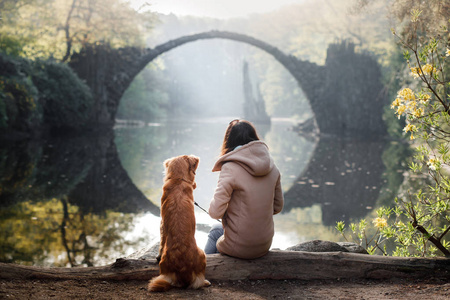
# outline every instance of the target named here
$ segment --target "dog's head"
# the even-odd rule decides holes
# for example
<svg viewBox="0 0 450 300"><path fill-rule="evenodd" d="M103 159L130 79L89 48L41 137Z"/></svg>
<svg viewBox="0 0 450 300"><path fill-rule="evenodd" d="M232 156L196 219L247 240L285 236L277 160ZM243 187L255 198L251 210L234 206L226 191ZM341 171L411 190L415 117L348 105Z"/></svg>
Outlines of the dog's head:
<svg viewBox="0 0 450 300"><path fill-rule="evenodd" d="M193 155L183 155L168 159L164 162L166 179L170 178L177 179L181 179L189 182L193 182L195 189L195 183L194 183L196 171L199 163L199 158Z"/></svg>

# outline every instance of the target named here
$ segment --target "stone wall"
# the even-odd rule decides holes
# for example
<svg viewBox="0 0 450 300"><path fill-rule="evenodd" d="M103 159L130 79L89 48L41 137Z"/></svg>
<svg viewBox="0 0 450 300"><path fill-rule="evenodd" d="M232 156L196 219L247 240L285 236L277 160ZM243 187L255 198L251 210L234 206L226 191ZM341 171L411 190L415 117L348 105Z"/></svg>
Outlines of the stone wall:
<svg viewBox="0 0 450 300"><path fill-rule="evenodd" d="M328 49L323 81L315 83L317 91L316 97L310 97L312 108L315 112L318 125L322 132L338 135L347 135L369 137L376 135L385 135L386 129L382 119L383 107L386 103L382 93L383 87L381 83L381 73L379 65L370 55L355 53L353 44L343 43L330 45Z"/></svg>
<svg viewBox="0 0 450 300"><path fill-rule="evenodd" d="M115 121L115 117L121 97L132 81L137 74L136 71L137 58L141 57L144 53L142 49L133 48L113 49L106 45L90 45L85 48L79 53L74 54L71 58L69 65L78 75L81 79L85 80L93 93L95 101L95 108L90 120L91 126L101 126L112 127Z"/></svg>

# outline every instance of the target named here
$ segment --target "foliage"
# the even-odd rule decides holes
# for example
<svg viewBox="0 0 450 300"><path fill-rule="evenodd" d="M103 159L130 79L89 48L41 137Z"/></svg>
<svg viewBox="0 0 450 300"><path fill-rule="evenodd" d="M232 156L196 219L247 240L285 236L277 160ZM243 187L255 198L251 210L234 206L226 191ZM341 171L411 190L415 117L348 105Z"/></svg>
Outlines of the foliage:
<svg viewBox="0 0 450 300"><path fill-rule="evenodd" d="M127 119L151 121L157 118L164 118L168 107L168 83L164 76L162 68L158 64L152 63L141 72L133 81L122 97L117 112L116 118L121 119Z"/></svg>
<svg viewBox="0 0 450 300"><path fill-rule="evenodd" d="M0 53L0 64L2 67L0 73L0 129L12 128L22 131L30 131L35 125L40 123L42 118L41 106L38 102L38 91L29 78L30 77L23 75L30 72L31 68L30 62L24 59L14 59L9 56L4 55Z"/></svg>
<svg viewBox="0 0 450 300"><path fill-rule="evenodd" d="M404 53L411 75L417 82L409 87L402 88L390 107L395 110L398 117L406 116L406 125L403 130L406 133L410 132L410 139L415 141L416 154L409 166L412 172L409 177L418 177L422 179L418 186L413 186L398 195L395 207L391 208L381 207L377 212L378 218L373 221L378 229L374 236L366 245L371 253L376 247L386 254L386 249L379 247L387 238L395 239L396 247L392 254L396 256L432 256L440 254L450 258L450 246L448 235L450 228L450 179L449 175L450 157L450 126L450 96L447 91L450 86L447 78L449 70L446 66L446 61L450 55L448 22L442 27L440 33L433 35L435 27L431 26L431 36L426 33L428 18L421 18L423 11L417 8L413 8L410 14L411 22L405 27L408 32L400 36L393 30L394 34L406 50ZM345 231L345 224L339 221L336 227L343 235ZM365 226L359 226L360 231L365 230ZM351 225L352 232L356 226ZM423 15L428 16L429 11Z"/></svg>
<svg viewBox="0 0 450 300"><path fill-rule="evenodd" d="M22 48L26 45L25 40L20 39L15 36L0 34L0 50L4 53L8 55L14 56L18 56L23 54Z"/></svg>
<svg viewBox="0 0 450 300"><path fill-rule="evenodd" d="M404 60L403 55L401 49L398 48L397 50L392 52L389 57L387 61L388 67L384 67L382 71L382 79L386 92L386 98L389 99L395 98L396 95L401 86L410 83L409 76L405 76L405 71ZM389 136L390 136L396 139L403 139L402 130L405 125L405 119L398 119L392 112L390 108L387 104L384 108L383 119L385 122Z"/></svg>
<svg viewBox="0 0 450 300"><path fill-rule="evenodd" d="M378 217L379 218L374 219L373 223L376 229L376 233L367 233L368 225L366 219L361 219L358 224L356 223L351 223L349 227L352 233L351 238L346 236L345 232L346 230L345 226L345 222L341 221L337 222L335 227L342 235L347 242L350 239L366 249L369 254L371 255L375 254L377 249L380 249L386 255L386 248L383 244L386 240L381 233L381 231L387 224L386 219ZM381 248L382 244L384 247Z"/></svg>
<svg viewBox="0 0 450 300"><path fill-rule="evenodd" d="M450 0L430 0L426 1L416 0L397 0L392 2L390 9L391 16L400 22L400 26L401 28L400 33L404 41L412 45L417 41L417 37L422 37L426 39L430 36L437 36L442 34L442 26L447 26L450 12ZM420 19L417 19L417 22L411 19L415 15L411 15L413 10L420 11Z"/></svg>
<svg viewBox="0 0 450 300"><path fill-rule="evenodd" d="M67 65L50 61L36 60L33 65L33 71L31 75L33 83L39 91L39 100L43 108L44 120L45 124L53 128L68 128L79 129L85 126L90 115L93 104L92 96L89 87L77 77L77 76Z"/></svg>
<svg viewBox="0 0 450 300"><path fill-rule="evenodd" d="M20 54L30 57L52 57L56 59L66 61L73 51L79 50L88 43L104 42L116 47L127 45L142 45L146 37L145 33L150 29L153 23L153 15L149 12L138 12L129 6L128 2L117 0L69 0L65 1L47 0L4 0L1 5L1 15L0 38L2 49L16 49L14 53L18 53L13 41L22 41Z"/></svg>
<svg viewBox="0 0 450 300"><path fill-rule="evenodd" d="M23 58L10 56L0 53L0 129L12 129L25 132L29 132L45 125L54 128L67 128L78 129L86 125L93 103L92 96L90 90L67 65L49 61L39 60L31 61Z"/></svg>

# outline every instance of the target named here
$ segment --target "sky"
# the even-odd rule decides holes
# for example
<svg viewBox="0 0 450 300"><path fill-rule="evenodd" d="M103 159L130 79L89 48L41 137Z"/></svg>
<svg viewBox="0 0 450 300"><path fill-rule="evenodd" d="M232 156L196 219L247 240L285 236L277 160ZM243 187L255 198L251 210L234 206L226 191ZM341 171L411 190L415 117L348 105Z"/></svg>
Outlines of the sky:
<svg viewBox="0 0 450 300"><path fill-rule="evenodd" d="M129 0L132 6L137 9L145 2L149 3L151 11L167 14L172 13L176 15L187 15L225 19L227 18L242 17L257 13L263 13L272 11L286 5L305 2L305 0Z"/></svg>

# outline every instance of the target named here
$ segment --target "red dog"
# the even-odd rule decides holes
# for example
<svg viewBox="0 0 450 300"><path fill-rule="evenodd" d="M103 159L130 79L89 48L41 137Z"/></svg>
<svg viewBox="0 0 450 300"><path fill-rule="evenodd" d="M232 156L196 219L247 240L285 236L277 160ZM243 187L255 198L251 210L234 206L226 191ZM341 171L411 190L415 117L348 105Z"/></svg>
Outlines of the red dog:
<svg viewBox="0 0 450 300"><path fill-rule="evenodd" d="M169 159L164 162L165 170L165 175L163 189L163 194L161 200L161 237L159 257L160 275L150 280L148 288L150 292L157 292L166 291L172 286L197 289L205 286L209 286L210 282L205 279L206 257L204 251L198 247L194 236L196 223L195 220L193 191L196 187L195 178L195 172L199 163L199 158L191 155L184 155Z"/></svg>

